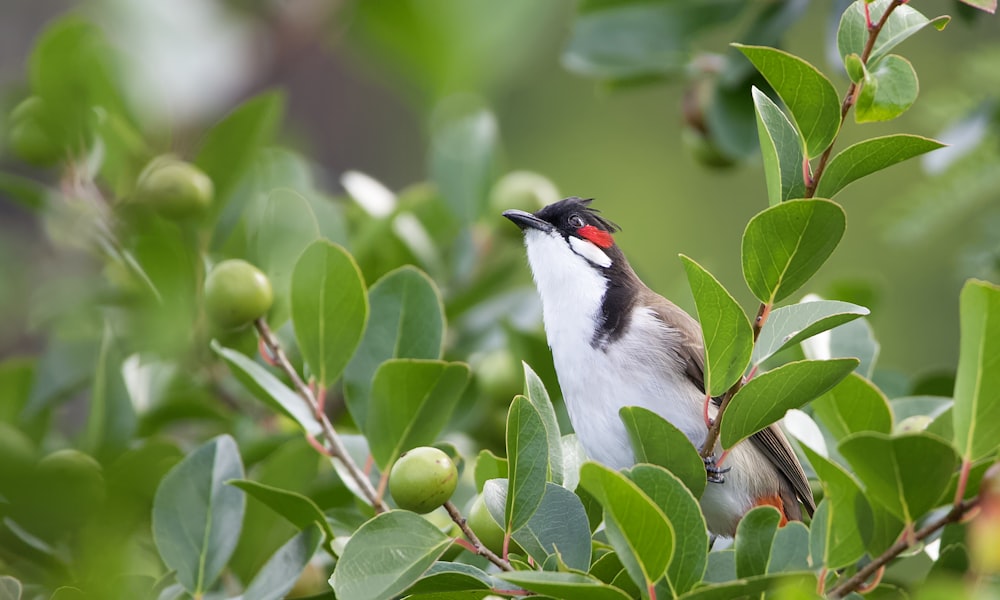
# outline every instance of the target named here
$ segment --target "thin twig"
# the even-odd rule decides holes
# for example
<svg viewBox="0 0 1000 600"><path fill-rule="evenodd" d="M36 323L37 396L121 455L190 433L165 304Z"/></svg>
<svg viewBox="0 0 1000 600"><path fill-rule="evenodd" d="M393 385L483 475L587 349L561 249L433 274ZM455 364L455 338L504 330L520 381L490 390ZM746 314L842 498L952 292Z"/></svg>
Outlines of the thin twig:
<svg viewBox="0 0 1000 600"><path fill-rule="evenodd" d="M487 548L479 539L469 526L466 519L451 501L446 501L443 506L446 510L452 519L460 528L465 536L471 543L476 553L486 558L502 570L507 571L513 571L511 564Z"/></svg>
<svg viewBox="0 0 1000 600"><path fill-rule="evenodd" d="M971 498L951 508L948 513L927 525L909 536L904 535L894 544L882 554L863 567L851 577L839 583L828 591L828 598L836 599L841 598L861 588L866 580L890 561L915 544L925 539L948 524L960 522L964 516L978 504L978 498Z"/></svg>
<svg viewBox="0 0 1000 600"><path fill-rule="evenodd" d="M263 318L259 318L253 323L276 366L282 370L290 379L296 392L307 404L314 413L323 431L323 436L329 455L341 462L374 509L376 513L386 512L390 509L379 496L369 480L349 455L340 437L336 432L327 416L319 408L318 400L310 387L305 383L291 364L277 339Z"/></svg>

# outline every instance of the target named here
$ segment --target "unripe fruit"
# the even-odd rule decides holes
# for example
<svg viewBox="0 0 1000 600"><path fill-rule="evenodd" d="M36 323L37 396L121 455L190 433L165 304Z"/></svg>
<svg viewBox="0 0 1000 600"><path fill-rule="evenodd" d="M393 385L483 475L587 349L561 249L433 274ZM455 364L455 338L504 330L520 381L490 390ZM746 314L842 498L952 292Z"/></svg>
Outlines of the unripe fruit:
<svg viewBox="0 0 1000 600"><path fill-rule="evenodd" d="M273 292L270 282L264 273L246 261L238 259L230 259L217 264L208 277L205 284L205 309L210 318L222 329L234 329L242 327L267 313L273 303Z"/></svg>
<svg viewBox="0 0 1000 600"><path fill-rule="evenodd" d="M448 455L439 449L431 447L418 447L402 454L391 469L389 480L389 490L393 499L400 508L422 514L429 512L442 505L450 499L456 488L458 479L458 472L454 463Z"/></svg>
<svg viewBox="0 0 1000 600"><path fill-rule="evenodd" d="M41 98L32 96L20 103L10 114L8 123L9 127L9 144L13 153L19 158L25 162L39 166L49 166L57 162L63 154L63 150L55 140L47 132L43 124L44 103Z"/></svg>
<svg viewBox="0 0 1000 600"><path fill-rule="evenodd" d="M476 499L469 510L467 521L468 526L476 535L484 546L498 555L502 554L503 548L504 530L491 516L486 506L484 498L481 494ZM512 539L509 543L508 552L518 554L526 554L522 548Z"/></svg>
<svg viewBox="0 0 1000 600"><path fill-rule="evenodd" d="M33 505L36 514L47 519L47 524L54 531L77 528L104 503L106 496L106 488L102 467L93 457L74 449L65 449L51 453L39 461L37 465L38 486L37 490L38 496Z"/></svg>
<svg viewBox="0 0 1000 600"><path fill-rule="evenodd" d="M134 201L146 205L167 218L180 219L199 216L205 213L212 204L214 193L214 187L211 179L202 171L192 164L167 156L160 156L148 164L139 177L133 197Z"/></svg>

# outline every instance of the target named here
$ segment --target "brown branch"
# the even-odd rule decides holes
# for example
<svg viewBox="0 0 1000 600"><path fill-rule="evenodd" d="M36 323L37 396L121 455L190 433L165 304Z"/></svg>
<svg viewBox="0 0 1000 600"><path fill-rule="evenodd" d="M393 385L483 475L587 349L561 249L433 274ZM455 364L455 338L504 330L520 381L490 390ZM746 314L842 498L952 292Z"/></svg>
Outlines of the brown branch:
<svg viewBox="0 0 1000 600"><path fill-rule="evenodd" d="M466 518L462 516L460 512L454 504L449 500L443 505L446 510L452 519L460 528L465 536L471 543L476 553L486 558L502 570L507 571L513 571L511 564L487 548L479 539L468 525Z"/></svg>
<svg viewBox="0 0 1000 600"><path fill-rule="evenodd" d="M908 1L906 0L893 0L889 5L877 23L870 26L868 38L860 58L862 63L866 66L874 47L876 40L894 10ZM806 188L805 197L810 198L814 197L816 190L830 158L839 133L839 129L837 134L820 157L813 175L805 179ZM857 83L852 82L842 102L841 111L841 126L851 108L855 105L859 88ZM804 160L808 163L808 156Z"/></svg>
<svg viewBox="0 0 1000 600"><path fill-rule="evenodd" d="M283 371L290 379L296 392L307 404L314 413L322 429L325 446L331 456L341 462L374 509L376 513L386 512L390 509L379 496L369 480L349 455L341 439L334 429L329 419L319 407L318 399L310 387L305 383L291 364L277 339L263 318L259 318L254 323L262 341L275 365Z"/></svg>
<svg viewBox="0 0 1000 600"><path fill-rule="evenodd" d="M890 561L912 546L949 524L961 521L964 516L978 504L978 498L972 498L950 508L948 513L925 526L911 535L904 535L894 544L882 554L863 567L851 577L835 585L827 594L827 598L838 599L860 589L868 578L877 572Z"/></svg>

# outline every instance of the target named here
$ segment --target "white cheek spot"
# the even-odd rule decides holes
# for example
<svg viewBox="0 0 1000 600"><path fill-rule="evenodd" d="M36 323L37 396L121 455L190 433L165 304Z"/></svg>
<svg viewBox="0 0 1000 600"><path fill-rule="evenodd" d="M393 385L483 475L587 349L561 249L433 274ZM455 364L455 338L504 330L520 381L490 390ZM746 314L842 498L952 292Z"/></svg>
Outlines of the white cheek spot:
<svg viewBox="0 0 1000 600"><path fill-rule="evenodd" d="M591 242L575 237L569 237L569 243L574 252L594 264L604 268L611 266L612 261L604 252Z"/></svg>

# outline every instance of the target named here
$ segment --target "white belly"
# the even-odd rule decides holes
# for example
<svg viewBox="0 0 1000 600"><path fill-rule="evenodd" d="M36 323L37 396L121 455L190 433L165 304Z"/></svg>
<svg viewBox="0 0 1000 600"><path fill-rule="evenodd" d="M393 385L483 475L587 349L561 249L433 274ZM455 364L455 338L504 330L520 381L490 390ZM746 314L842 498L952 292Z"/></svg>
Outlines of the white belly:
<svg viewBox="0 0 1000 600"><path fill-rule="evenodd" d="M560 384L570 418L581 442L591 458L617 469L632 466L635 461L627 433L619 415L620 409L627 406L640 406L663 416L697 445L704 439L706 429L701 413L701 395L679 369L664 369L664 361L674 360L663 351L665 344L638 344L637 331L658 331L664 338L673 336L658 320L646 311L636 311L628 334L611 345L607 351L584 344L578 344L571 350L553 346L553 355Z"/></svg>
<svg viewBox="0 0 1000 600"><path fill-rule="evenodd" d="M707 431L702 412L703 395L687 378L680 366L665 369L663 365L674 359L661 349L670 347L673 335L650 313L641 310L634 313L629 332L606 351L577 343L570 349L553 346L553 355L560 385L571 421L580 441L590 458L616 469L631 467L635 461L628 435L619 415L620 408L627 406L639 406L657 413L683 432L696 448L700 448ZM745 443L733 448L723 466L732 467L724 484L708 484L700 501L710 530L723 535L733 535L738 519L753 505L752 479L744 465L765 464L766 460L750 445ZM643 332L642 339L657 339L648 337L652 331L659 331L662 336L657 344L638 344L636 332Z"/></svg>

